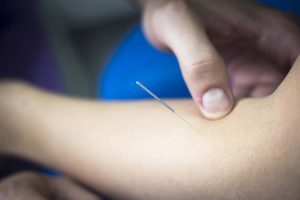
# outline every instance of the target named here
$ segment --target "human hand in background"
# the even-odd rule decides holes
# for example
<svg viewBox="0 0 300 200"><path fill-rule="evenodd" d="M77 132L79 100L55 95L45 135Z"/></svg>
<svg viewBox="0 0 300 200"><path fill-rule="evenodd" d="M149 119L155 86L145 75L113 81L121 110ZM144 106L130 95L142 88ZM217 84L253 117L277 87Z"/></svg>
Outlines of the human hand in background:
<svg viewBox="0 0 300 200"><path fill-rule="evenodd" d="M252 97L265 96L273 92L295 60L300 51L300 43L299 28L284 15L250 1L238 1L234 0L226 1L214 0L210 1L202 0L140 0L143 10L143 21L145 33L152 44L161 49L173 51L178 58L183 76L197 106L205 117L211 119L216 119L224 116L230 112L234 104L234 97ZM228 66L229 78L226 68Z"/></svg>

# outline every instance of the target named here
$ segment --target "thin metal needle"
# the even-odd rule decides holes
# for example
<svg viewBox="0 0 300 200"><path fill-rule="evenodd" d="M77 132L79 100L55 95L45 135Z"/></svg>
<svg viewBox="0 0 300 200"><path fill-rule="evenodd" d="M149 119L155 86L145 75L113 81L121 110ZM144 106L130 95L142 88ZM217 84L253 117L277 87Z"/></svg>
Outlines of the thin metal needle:
<svg viewBox="0 0 300 200"><path fill-rule="evenodd" d="M158 101L164 106L172 112L175 112L175 110L165 102L162 100L147 88L142 84L140 82L136 81L136 84L149 94Z"/></svg>
<svg viewBox="0 0 300 200"><path fill-rule="evenodd" d="M157 96L146 87L142 84L140 82L136 81L136 84L150 95L165 107L170 111L172 112L178 117L182 120L188 125L192 128L199 133L200 133L194 126L180 115L169 105L164 101Z"/></svg>

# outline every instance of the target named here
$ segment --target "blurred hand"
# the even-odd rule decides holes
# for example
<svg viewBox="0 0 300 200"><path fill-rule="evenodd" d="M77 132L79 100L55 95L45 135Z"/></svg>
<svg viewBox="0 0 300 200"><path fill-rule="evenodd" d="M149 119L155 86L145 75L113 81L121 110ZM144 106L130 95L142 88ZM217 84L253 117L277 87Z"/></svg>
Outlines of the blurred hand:
<svg viewBox="0 0 300 200"><path fill-rule="evenodd" d="M143 18L144 29L148 38L153 45L161 49L173 51L178 58L185 81L197 106L205 117L211 119L221 118L230 112L234 104L232 90L235 97L243 97L247 96L254 97L264 96L273 92L295 60L300 51L300 36L299 28L284 15L250 1L226 0L228 1L214 0L209 1L205 0L141 0L144 9ZM230 78L225 67L228 67Z"/></svg>
<svg viewBox="0 0 300 200"><path fill-rule="evenodd" d="M82 200L80 199L89 200L100 200L100 198L82 188L75 183L70 180L63 178L51 178L35 173L28 172L25 172L10 176L0 182L0 200L20 200L24 199L37 200L44 200L48 199L55 200Z"/></svg>
<svg viewBox="0 0 300 200"><path fill-rule="evenodd" d="M261 97L269 95L274 92L277 87L281 82L285 76L286 72L280 69L278 65L270 60L264 57L260 54L256 52L252 51L248 49L238 48L226 48L224 53L221 54L225 61L228 70L234 97L236 98L253 97ZM289 67L286 68L289 69Z"/></svg>

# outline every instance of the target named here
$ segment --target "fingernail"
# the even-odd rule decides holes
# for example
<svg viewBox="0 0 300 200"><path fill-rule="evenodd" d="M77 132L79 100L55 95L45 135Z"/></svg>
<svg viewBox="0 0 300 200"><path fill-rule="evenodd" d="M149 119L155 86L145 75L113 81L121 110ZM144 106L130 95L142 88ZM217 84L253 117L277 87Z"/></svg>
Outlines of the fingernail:
<svg viewBox="0 0 300 200"><path fill-rule="evenodd" d="M214 119L216 119L222 117L227 114L231 106L231 102L229 98L226 94L223 89L218 88L214 88L209 90L205 93L204 94L202 98L202 104L204 111L204 115L209 118Z"/></svg>

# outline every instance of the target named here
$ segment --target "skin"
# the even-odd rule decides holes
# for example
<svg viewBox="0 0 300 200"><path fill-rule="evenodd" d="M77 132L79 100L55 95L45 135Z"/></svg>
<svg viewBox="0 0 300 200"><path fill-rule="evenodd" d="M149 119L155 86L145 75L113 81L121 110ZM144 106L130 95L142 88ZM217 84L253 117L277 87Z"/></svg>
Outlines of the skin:
<svg viewBox="0 0 300 200"><path fill-rule="evenodd" d="M249 97L259 97L271 94L281 81L296 59L300 52L299 26L286 15L258 4L254 1L241 0L150 0L138 0L143 10L143 22L144 30L150 42L159 49L172 51L178 59L183 76L197 107L205 118L212 119L218 119L229 113L234 105L234 98ZM203 95L212 88L220 88L224 90L230 103L220 109L213 112L203 107ZM224 101L216 103L217 108Z"/></svg>
<svg viewBox="0 0 300 200"><path fill-rule="evenodd" d="M5 154L21 156L58 169L73 177L82 181L107 195L116 199L270 199L300 199L299 189L300 143L298 122L300 115L299 107L300 62L297 62L279 88L271 95L265 98L241 100L228 117L213 122L200 117L191 100L170 100L169 103L191 123L198 129L199 133L155 102L150 101L107 103L57 96L19 82L6 82L1 84L0 92L1 130L1 152Z"/></svg>
<svg viewBox="0 0 300 200"><path fill-rule="evenodd" d="M177 132L183 133L198 134L180 121L174 125L174 116L168 120L162 110L149 116L145 122L139 118L138 122L147 126L127 125L137 121L136 116L144 116L156 110L156 103L147 102L139 104L95 104L74 100L67 100L49 95L21 83L10 83L1 84L1 91L7 91L2 100L0 153L23 156L58 168L88 183L112 196L134 199L170 199L199 199L229 199L233 198L246 199L256 197L260 199L298 199L297 188L292 188L292 182L297 183L297 174L292 178L291 172L286 172L286 167L293 170L298 157L296 144L298 140L295 127L298 115L290 104L293 100L295 91L291 91L287 86L284 92L277 92L269 97L258 101L240 101L233 115L215 124L199 118L190 102L178 101L172 102L197 128L201 134L201 143L198 138L183 136ZM281 81L299 53L299 28L289 17L272 10L247 1L191 0L187 1L171 0L139 0L143 11L144 29L151 43L160 49L173 51L179 60L182 72L197 106L204 117L216 119L229 113L233 105L232 91L233 97L259 97L271 94ZM92 110L88 113L100 119L110 111L126 113L123 125L115 130L112 124L119 115L106 119L107 123L100 128L94 119L91 127L80 126L76 133L90 132L93 127L101 133L109 132L109 137L118 138L130 147L128 152L124 145L114 149L114 159L118 161L118 151L125 148L125 162L119 168L130 166L131 171L139 172L144 181L136 187L138 192L129 188L125 191L116 186L120 180L108 181L111 177L115 177L119 174L103 175L109 167L103 169L98 177L81 171L92 166L97 171L99 163L82 162L83 166L76 166L76 158L68 151L89 155L84 161L89 158L98 159L86 149L98 151L96 147L91 147L84 136L78 137L83 140L84 152L68 147L66 152L53 144L45 149L37 142L54 138L48 134L56 133L66 129L66 133L72 132L68 127L73 127L75 118L72 114L84 112L64 105L70 103L75 106L93 107L100 112L96 113ZM76 197L80 199L97 198L69 180L61 179L51 179L34 173L25 173L6 178L0 184L0 198L15 199L72 199ZM225 89L232 104L224 111L213 115L202 108L202 93L213 87L220 87ZM131 146L130 132L138 134L145 132L141 137L133 134L132 139L140 139L145 147L137 149L138 157L129 161L127 156L134 155L137 144ZM31 112L50 112L66 112L42 122L48 116ZM74 118L63 126L49 128L47 123L60 124L63 117ZM246 127L250 127L248 137L229 133L240 133ZM82 115L75 124L88 123L92 116L82 119ZM128 138L124 139L114 136L116 132L127 133ZM61 102L53 105L53 110L43 109L52 101ZM63 155L70 157L71 162L57 161ZM272 161L283 155L289 155L286 161ZM91 139L103 139L99 144L106 142L105 138L91 134ZM174 134L176 142L171 144L167 136ZM276 175L274 179L279 183L275 185L267 175ZM170 133L162 138L153 132ZM251 133L269 133L264 138ZM26 117L37 117L32 125ZM43 160L44 155L56 158L52 160ZM290 95L289 102L281 101L287 97L283 93ZM263 153L260 158L265 161L260 164L259 154L258 149ZM69 138L56 137L67 143ZM145 159L152 154L150 165ZM143 107L144 111L136 111L137 106ZM103 153L104 158L110 157L109 152ZM187 147L182 148L181 136ZM165 142L171 149L162 148ZM271 133L278 133L273 137L266 137ZM228 182L237 187L228 188ZM179 145L184 151L175 150ZM253 172L248 165L255 165ZM19 98L23 102L15 102L15 98ZM254 116L248 114L257 109ZM132 182L138 185L138 177ZM167 162L178 164L171 167ZM153 192L154 188L164 194ZM158 130L149 127L158 125ZM20 98L19 91L26 96ZM47 134L40 136L46 129ZM256 118L260 117L252 122L251 117ZM95 179L100 178L106 178L101 181ZM230 79L231 88L227 85ZM210 170L202 170L213 166ZM62 187L64 191L55 189ZM152 146L159 148L154 151ZM259 196L268 191L267 195ZM241 126L235 125L241 121ZM288 163L283 167L282 162ZM215 134L219 132L226 135ZM270 155L265 152L272 151ZM193 140L192 145L187 145ZM162 186L156 182L162 182ZM218 166L220 161L223 165ZM136 129L138 133L131 130ZM235 162L238 166L231 164ZM288 150L284 145L289 146ZM272 166L277 165L276 169Z"/></svg>

